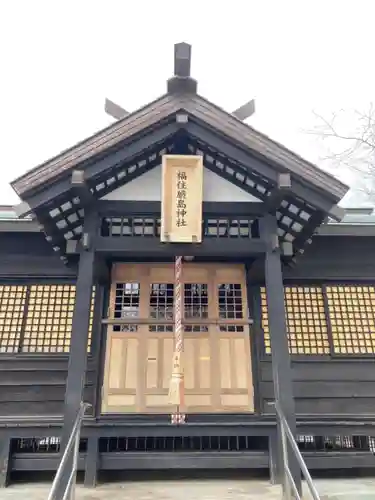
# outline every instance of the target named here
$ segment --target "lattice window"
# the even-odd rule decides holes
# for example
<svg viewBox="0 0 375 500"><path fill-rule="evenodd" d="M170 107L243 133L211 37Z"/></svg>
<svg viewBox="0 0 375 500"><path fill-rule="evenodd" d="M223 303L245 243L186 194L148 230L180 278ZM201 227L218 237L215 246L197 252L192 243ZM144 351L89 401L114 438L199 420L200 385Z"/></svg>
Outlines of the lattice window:
<svg viewBox="0 0 375 500"><path fill-rule="evenodd" d="M208 318L208 288L207 284L195 283L184 284L184 318L187 320L197 321L197 324L187 325L183 328L185 332L208 332L208 326L206 325L199 324L199 320Z"/></svg>
<svg viewBox="0 0 375 500"><path fill-rule="evenodd" d="M140 299L140 283L128 282L126 283L117 283L115 291L114 318L125 319L127 318L134 319L139 317ZM113 326L113 331L120 332L134 332L138 331L138 325L132 324L120 324Z"/></svg>
<svg viewBox="0 0 375 500"><path fill-rule="evenodd" d="M366 451L372 452L371 437L360 435L355 435L351 436L297 436L296 440L301 451L324 451L325 453L341 451L349 452Z"/></svg>
<svg viewBox="0 0 375 500"><path fill-rule="evenodd" d="M10 286L0 285L0 353L67 353L70 349L71 332L75 298L75 285L59 285L48 285ZM95 298L95 286L93 290L90 308L90 314L88 338L88 353L91 348Z"/></svg>
<svg viewBox="0 0 375 500"><path fill-rule="evenodd" d="M9 353L18 352L23 322L27 290L26 286L16 286L0 285L0 353Z"/></svg>
<svg viewBox="0 0 375 500"><path fill-rule="evenodd" d="M34 285L30 287L30 293L28 305L27 316L21 348L21 352L69 352L71 336L72 320L74 310L75 296L75 286L71 285Z"/></svg>
<svg viewBox="0 0 375 500"><path fill-rule="evenodd" d="M242 289L241 284L219 284L217 290L218 296L219 318L227 320L234 319L243 319L243 306ZM220 332L244 332L244 327L240 325L220 325Z"/></svg>
<svg viewBox="0 0 375 500"><path fill-rule="evenodd" d="M333 352L337 354L375 354L375 288L372 286L327 286L326 290L329 314L331 326L333 347Z"/></svg>
<svg viewBox="0 0 375 500"><path fill-rule="evenodd" d="M353 436L325 436L324 441L324 445L325 449L354 449L355 447L354 443Z"/></svg>
<svg viewBox="0 0 375 500"><path fill-rule="evenodd" d="M150 285L149 309L150 313L150 318L158 320L164 320L173 321L174 316L174 312L173 308L174 304L174 284L154 283ZM173 332L173 325L149 325L149 332Z"/></svg>
<svg viewBox="0 0 375 500"><path fill-rule="evenodd" d="M252 227L254 220L250 219L228 219L224 218L220 219L214 219L210 218L204 220L204 237L213 237L220 238L224 237L231 238L251 238L254 233Z"/></svg>
<svg viewBox="0 0 375 500"><path fill-rule="evenodd" d="M160 233L161 221L159 217L152 216L146 217L126 217L119 216L117 217L106 217L101 220L101 236L108 237L160 237ZM239 217L231 219L225 218L205 218L203 221L203 235L207 238L250 238L259 236L256 226L253 219Z"/></svg>
<svg viewBox="0 0 375 500"><path fill-rule="evenodd" d="M320 354L330 354L327 320L325 314L323 290L319 287L284 287L287 328L289 344L289 350L291 354L305 354L309 355ZM262 322L262 326L264 333L265 353L271 354L270 336L267 304L266 289L262 287L261 292Z"/></svg>
<svg viewBox="0 0 375 500"><path fill-rule="evenodd" d="M156 237L160 236L160 229L161 223L160 218L154 217L120 217L107 217L102 219L101 230L101 235L105 237L129 237L144 236Z"/></svg>

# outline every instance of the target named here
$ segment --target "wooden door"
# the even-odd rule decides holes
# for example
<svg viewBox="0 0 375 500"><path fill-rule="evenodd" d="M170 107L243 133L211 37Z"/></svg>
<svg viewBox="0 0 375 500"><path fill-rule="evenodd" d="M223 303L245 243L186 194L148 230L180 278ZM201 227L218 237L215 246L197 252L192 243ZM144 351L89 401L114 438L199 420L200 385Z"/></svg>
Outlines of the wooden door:
<svg viewBox="0 0 375 500"><path fill-rule="evenodd" d="M184 333L184 349L183 360L185 376L185 412L253 412L253 393L249 333L248 325L234 323L247 318L247 304L244 269L241 265L224 265L183 263ZM113 266L110 305L110 318L138 318L137 324L108 325L102 408L103 413L135 412L140 413L170 413L174 408L168 404L168 390L171 373L174 343L173 328L174 268L171 264L117 264ZM157 320L168 324L156 324Z"/></svg>

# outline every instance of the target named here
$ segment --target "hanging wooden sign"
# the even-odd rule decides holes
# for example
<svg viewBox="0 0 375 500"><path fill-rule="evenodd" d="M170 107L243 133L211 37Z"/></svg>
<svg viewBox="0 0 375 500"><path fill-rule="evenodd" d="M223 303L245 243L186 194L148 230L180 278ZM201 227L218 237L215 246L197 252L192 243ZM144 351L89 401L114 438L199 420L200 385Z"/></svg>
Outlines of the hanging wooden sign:
<svg viewBox="0 0 375 500"><path fill-rule="evenodd" d="M202 212L203 190L203 158L200 156L188 155L164 155L162 165L162 192L161 215L161 242L189 243L202 242Z"/></svg>

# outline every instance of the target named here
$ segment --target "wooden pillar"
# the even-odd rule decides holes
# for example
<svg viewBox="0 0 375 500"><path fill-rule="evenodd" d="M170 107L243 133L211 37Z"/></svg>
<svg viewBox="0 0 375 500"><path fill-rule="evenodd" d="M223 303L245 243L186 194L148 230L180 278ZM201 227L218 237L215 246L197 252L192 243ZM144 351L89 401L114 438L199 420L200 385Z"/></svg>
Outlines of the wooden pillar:
<svg viewBox="0 0 375 500"><path fill-rule="evenodd" d="M284 413L292 433L296 436L296 425L295 406L293 394L293 383L286 324L283 280L280 250L278 245L277 224L276 216L269 214L260 220L260 235L266 242L265 269L265 279L272 360L272 366L274 389L274 396ZM299 491L301 491L301 474L297 460L290 448L288 454L288 464ZM280 432L278 432L280 449L281 449ZM282 471L284 465L282 462Z"/></svg>
<svg viewBox="0 0 375 500"><path fill-rule="evenodd" d="M61 457L71 434L78 411L82 400L86 374L88 337L90 313L92 296L92 289L94 277L94 263L95 253L92 247L92 243L97 224L97 216L95 212L90 212L85 216L84 229L80 245L80 252L76 290L75 306L73 315L71 341L65 395L64 418L61 443ZM56 499L61 500L66 489L71 471L73 453L71 453L70 458L67 463L57 492Z"/></svg>
<svg viewBox="0 0 375 500"><path fill-rule="evenodd" d="M86 457L85 465L84 486L90 488L96 487L97 482L97 476L99 456L99 439L95 436L88 437Z"/></svg>
<svg viewBox="0 0 375 500"><path fill-rule="evenodd" d="M252 379L254 399L254 408L255 412L261 412L261 399L260 386L261 374L259 341L259 337L261 332L261 309L260 302L259 285L253 283L250 277L250 267L246 265L247 294L249 318L251 318L253 322L250 328L251 368L252 366Z"/></svg>
<svg viewBox="0 0 375 500"><path fill-rule="evenodd" d="M8 435L0 438L0 488L4 488L8 486L11 467L10 463L11 449L11 439Z"/></svg>
<svg viewBox="0 0 375 500"><path fill-rule="evenodd" d="M103 314L104 287L101 282L97 279L95 283L95 297L92 332L91 349L91 356L92 368L94 371L94 389L92 401L92 409L91 413L94 418L100 412L101 398L101 389L100 376L102 356L102 326L101 321ZM95 258L95 271L97 274L97 268L98 260Z"/></svg>
<svg viewBox="0 0 375 500"><path fill-rule="evenodd" d="M272 432L269 436L269 462L270 478L271 484L282 484L283 482L281 466L282 459L281 454L279 439L277 432Z"/></svg>

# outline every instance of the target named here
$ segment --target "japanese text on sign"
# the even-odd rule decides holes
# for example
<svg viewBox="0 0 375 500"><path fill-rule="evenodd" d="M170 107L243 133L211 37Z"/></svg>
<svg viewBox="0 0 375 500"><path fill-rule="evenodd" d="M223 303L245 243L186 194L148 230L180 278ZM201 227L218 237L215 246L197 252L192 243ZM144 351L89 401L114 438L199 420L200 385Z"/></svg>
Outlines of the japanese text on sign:
<svg viewBox="0 0 375 500"><path fill-rule="evenodd" d="M162 188L161 219L160 238L162 242L169 243L200 243L202 240L202 214L203 192L203 160L201 156L189 155L163 155L162 172Z"/></svg>
<svg viewBox="0 0 375 500"><path fill-rule="evenodd" d="M176 223L177 227L187 227L187 204L186 202L188 185L186 172L178 170L176 178L177 179L176 192Z"/></svg>

